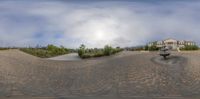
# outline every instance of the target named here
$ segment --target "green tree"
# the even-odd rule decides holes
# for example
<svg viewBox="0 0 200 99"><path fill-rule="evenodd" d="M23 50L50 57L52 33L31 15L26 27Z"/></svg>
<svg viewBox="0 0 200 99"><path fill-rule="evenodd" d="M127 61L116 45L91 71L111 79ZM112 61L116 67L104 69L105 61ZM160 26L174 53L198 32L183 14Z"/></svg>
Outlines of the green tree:
<svg viewBox="0 0 200 99"><path fill-rule="evenodd" d="M83 44L82 43L78 50L78 53L81 58L85 53L86 46Z"/></svg>
<svg viewBox="0 0 200 99"><path fill-rule="evenodd" d="M149 51L155 51L159 50L158 46L157 48L156 45L153 45L149 47Z"/></svg>
<svg viewBox="0 0 200 99"><path fill-rule="evenodd" d="M149 46L147 44L145 47L145 50L149 50Z"/></svg>
<svg viewBox="0 0 200 99"><path fill-rule="evenodd" d="M56 49L57 49L57 47L51 44L50 43L47 47L47 49L48 51L52 51Z"/></svg>

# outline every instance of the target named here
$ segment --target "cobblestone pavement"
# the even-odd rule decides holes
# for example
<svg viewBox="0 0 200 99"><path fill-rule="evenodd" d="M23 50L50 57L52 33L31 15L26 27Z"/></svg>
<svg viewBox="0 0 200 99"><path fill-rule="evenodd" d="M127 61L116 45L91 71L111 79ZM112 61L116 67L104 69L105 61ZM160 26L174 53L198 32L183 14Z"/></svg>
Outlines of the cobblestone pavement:
<svg viewBox="0 0 200 99"><path fill-rule="evenodd" d="M22 99L28 97L31 99L35 97L38 99L41 97L45 99L63 99L67 98L80 99L131 99L152 99L156 98L173 99L200 99L200 53L197 52L193 53L183 53L173 52L173 55L169 57L168 63L159 62L158 59L160 58L156 52L143 53L141 52L131 52L125 51L112 56L92 59L88 59L72 62L74 61L60 61L48 60L35 57L24 53L17 50L9 50L5 51L0 51L0 99L7 97L11 99Z"/></svg>

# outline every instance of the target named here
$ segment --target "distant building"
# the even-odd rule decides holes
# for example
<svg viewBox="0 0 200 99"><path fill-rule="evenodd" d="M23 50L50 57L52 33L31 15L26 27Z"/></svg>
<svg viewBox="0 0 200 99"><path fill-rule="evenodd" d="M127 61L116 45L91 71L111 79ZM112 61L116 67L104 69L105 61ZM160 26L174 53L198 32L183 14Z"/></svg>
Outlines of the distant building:
<svg viewBox="0 0 200 99"><path fill-rule="evenodd" d="M159 48L163 47L164 46L168 47L169 49L176 50L176 49L185 47L187 45L196 45L196 43L192 41L180 40L171 39L168 39L160 41L150 42L148 45L149 47L154 45Z"/></svg>

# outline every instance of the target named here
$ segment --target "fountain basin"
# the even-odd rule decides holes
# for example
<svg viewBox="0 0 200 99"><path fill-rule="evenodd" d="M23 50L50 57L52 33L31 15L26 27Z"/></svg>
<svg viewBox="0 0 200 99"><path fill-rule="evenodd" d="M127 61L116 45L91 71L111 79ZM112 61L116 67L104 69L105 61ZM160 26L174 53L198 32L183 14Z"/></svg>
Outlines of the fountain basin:
<svg viewBox="0 0 200 99"><path fill-rule="evenodd" d="M161 56L165 57L163 58L166 59L166 57L170 55L170 53L168 52L161 52L160 55Z"/></svg>

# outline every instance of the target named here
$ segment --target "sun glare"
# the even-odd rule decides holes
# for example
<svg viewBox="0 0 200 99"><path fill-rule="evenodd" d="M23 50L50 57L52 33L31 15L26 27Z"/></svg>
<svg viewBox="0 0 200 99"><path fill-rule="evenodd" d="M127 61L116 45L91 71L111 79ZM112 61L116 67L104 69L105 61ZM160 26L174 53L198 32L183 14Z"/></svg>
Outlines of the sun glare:
<svg viewBox="0 0 200 99"><path fill-rule="evenodd" d="M100 31L96 33L95 34L95 39L98 40L105 40L106 38L106 36L104 32Z"/></svg>

